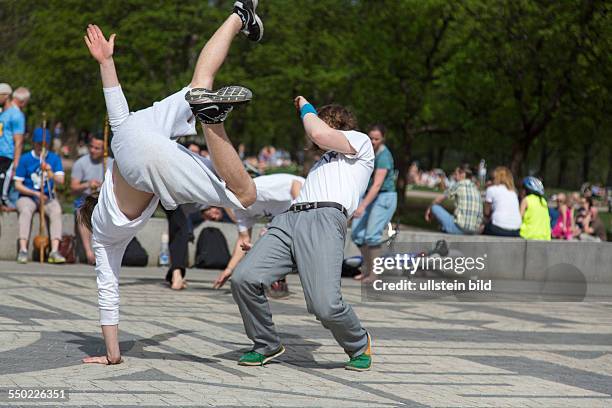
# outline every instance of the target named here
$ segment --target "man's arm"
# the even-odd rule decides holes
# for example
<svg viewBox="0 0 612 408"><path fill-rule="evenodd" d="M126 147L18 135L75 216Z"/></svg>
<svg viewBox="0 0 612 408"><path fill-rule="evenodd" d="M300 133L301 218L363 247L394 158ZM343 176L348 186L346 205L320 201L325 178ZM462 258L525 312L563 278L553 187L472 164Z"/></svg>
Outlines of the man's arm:
<svg viewBox="0 0 612 408"><path fill-rule="evenodd" d="M447 197L446 193L445 195L441 195L435 198L427 209L425 215L425 220L429 222L430 220L431 222L431 209L433 205L440 205L444 202Z"/></svg>
<svg viewBox="0 0 612 408"><path fill-rule="evenodd" d="M119 86L119 82L116 71L113 59L114 45L115 34L112 34L108 40L105 39L104 35L98 26L90 24L87 29L87 35L83 37L92 57L100 64L100 68L102 83L104 88L110 88Z"/></svg>
<svg viewBox="0 0 612 408"><path fill-rule="evenodd" d="M16 133L13 135L14 145L14 151L13 168L16 169L20 161L21 155L22 154L24 137L23 133Z"/></svg>
<svg viewBox="0 0 612 408"><path fill-rule="evenodd" d="M13 133L14 148L13 169L13 176L15 173L15 171L19 164L20 160L23 150L24 137L25 129L25 115L20 110L17 117L13 117L12 121Z"/></svg>
<svg viewBox="0 0 612 408"><path fill-rule="evenodd" d="M309 138L318 146L324 150L329 150L345 154L355 154L357 153L344 134L340 131L332 128L328 125L315 114L313 113L308 113L303 118L303 123L305 131ZM297 96L294 101L295 106L299 110L305 105L309 103L303 96Z"/></svg>
<svg viewBox="0 0 612 408"><path fill-rule="evenodd" d="M15 189L22 195L33 197L38 197L40 199L41 195L40 191L30 189L23 184L23 180L21 179L15 179Z"/></svg>
<svg viewBox="0 0 612 408"><path fill-rule="evenodd" d="M107 351L105 356L94 356L82 359L84 363L112 364L117 364L122 361L120 351L118 337L119 307L119 287L118 282L121 263L122 258L125 251L125 246L118 245L111 247L106 246L96 242L94 237L93 247L95 252L98 293L98 299L100 314L100 323Z"/></svg>
<svg viewBox="0 0 612 408"><path fill-rule="evenodd" d="M245 244L250 244L251 240L251 235L252 229L249 228L247 231L243 231L239 232L237 240L230 260L225 270L221 272L215 281L213 285L213 289L220 289L232 275L233 271L239 263L245 256L245 251L241 248Z"/></svg>
<svg viewBox="0 0 612 408"><path fill-rule="evenodd" d="M373 182L368 192L357 208L353 215L354 218L360 218L363 214L368 205L370 205L376 198L381 188L387 174L389 170L385 168L380 168L375 170Z"/></svg>
<svg viewBox="0 0 612 408"><path fill-rule="evenodd" d="M94 25L89 25L87 29L87 34L84 38L91 55L100 65L100 70L110 127L114 131L129 115L129 107L121 89L113 59L115 34L112 34L107 41L102 32L98 26Z"/></svg>
<svg viewBox="0 0 612 408"><path fill-rule="evenodd" d="M79 195L88 188L94 188L100 184L97 180L83 181L82 180L84 176L84 172L80 161L77 161L74 166L72 170L70 186L72 194Z"/></svg>
<svg viewBox="0 0 612 408"><path fill-rule="evenodd" d="M296 200L300 193L303 183L299 180L293 180L291 186L290 192L292 199Z"/></svg>

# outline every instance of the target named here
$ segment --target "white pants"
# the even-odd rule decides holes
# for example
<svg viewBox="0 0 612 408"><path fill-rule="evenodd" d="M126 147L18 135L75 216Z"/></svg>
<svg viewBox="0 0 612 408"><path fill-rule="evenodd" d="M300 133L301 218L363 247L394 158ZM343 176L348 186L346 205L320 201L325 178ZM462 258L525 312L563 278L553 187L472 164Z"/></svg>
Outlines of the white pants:
<svg viewBox="0 0 612 408"><path fill-rule="evenodd" d="M131 186L139 190L152 193L158 196L164 208L171 210L181 204L194 203L243 209L244 208L234 194L226 188L226 183L216 175L210 161L190 151L172 140L181 136L196 134L195 123L190 107L183 97L190 88L184 88L147 108L130 114L128 105L120 86L104 89L110 125L114 135L111 146L120 173Z"/></svg>

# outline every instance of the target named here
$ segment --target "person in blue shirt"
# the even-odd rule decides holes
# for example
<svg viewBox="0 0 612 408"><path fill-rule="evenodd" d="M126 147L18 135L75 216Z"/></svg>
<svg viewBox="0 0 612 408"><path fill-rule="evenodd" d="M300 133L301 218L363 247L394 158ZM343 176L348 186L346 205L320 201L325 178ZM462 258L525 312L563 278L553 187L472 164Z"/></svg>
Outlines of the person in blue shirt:
<svg viewBox="0 0 612 408"><path fill-rule="evenodd" d="M45 211L50 220L49 232L51 243L51 251L48 257L48 263L64 263L65 259L58 251L62 233L62 211L61 206L54 193L54 183L62 184L64 180L64 173L60 157L54 153L47 150L43 151L43 133L48 147L51 140L51 133L48 129L44 131L39 127L34 130L32 141L34 145L34 149L24 154L21 159L15 175L15 186L20 196L17 202L17 210L19 214L19 250L17 262L22 263L27 263L27 250L33 214L39 209L40 201L43 200ZM41 192L41 185L44 185L44 192Z"/></svg>
<svg viewBox="0 0 612 408"><path fill-rule="evenodd" d="M13 92L11 99L5 98L0 115L0 206L9 206L9 192L12 180L21 157L25 130L25 116L22 111L28 103L31 94L27 88L20 87Z"/></svg>
<svg viewBox="0 0 612 408"><path fill-rule="evenodd" d="M392 218L397 207L397 194L395 186L395 172L393 156L385 144L385 136L386 130L383 125L379 124L370 127L368 132L375 154L374 171L370 179L366 192L353 216L351 239L359 247L363 257L363 266L362 273L356 276L355 279L368 281L375 277L370 271L373 259L380 256L383 231Z"/></svg>

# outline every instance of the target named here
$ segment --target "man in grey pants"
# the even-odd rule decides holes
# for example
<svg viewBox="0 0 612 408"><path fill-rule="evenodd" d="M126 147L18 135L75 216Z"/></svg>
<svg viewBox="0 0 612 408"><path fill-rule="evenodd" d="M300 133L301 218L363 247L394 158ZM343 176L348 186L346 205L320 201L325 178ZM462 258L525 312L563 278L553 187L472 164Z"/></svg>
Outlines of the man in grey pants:
<svg viewBox="0 0 612 408"><path fill-rule="evenodd" d="M236 269L232 278L232 292L240 310L247 335L254 343L254 349L240 357L239 365L262 365L285 351L275 330L264 289L297 268L303 288L308 309L328 329L350 358L345 367L350 370L365 371L371 367L371 339L350 306L344 303L341 293L341 271L348 218L355 210L372 174L375 155L368 135L355 131L356 121L349 111L338 105L324 106L318 114L312 105L302 96L295 98L295 103L300 112L306 134L317 147L326 152L311 170L294 205L286 212L275 217L265 235L259 239Z"/></svg>

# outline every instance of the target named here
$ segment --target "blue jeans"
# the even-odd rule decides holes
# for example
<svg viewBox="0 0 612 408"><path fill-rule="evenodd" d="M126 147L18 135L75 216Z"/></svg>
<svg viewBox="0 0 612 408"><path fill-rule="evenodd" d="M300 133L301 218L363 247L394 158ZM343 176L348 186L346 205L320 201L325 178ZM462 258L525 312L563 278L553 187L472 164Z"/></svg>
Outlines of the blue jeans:
<svg viewBox="0 0 612 408"><path fill-rule="evenodd" d="M351 238L357 246L367 245L368 246L376 246L380 245L383 232L385 228L392 218L397 206L397 192L381 192L371 204L366 208L362 217L354 219L351 226L352 230Z"/></svg>
<svg viewBox="0 0 612 408"><path fill-rule="evenodd" d="M442 230L447 233L451 234L462 235L466 233L463 230L457 226L454 220L454 216L448 212L445 208L438 204L434 204L431 208L431 212L436 219L440 225Z"/></svg>

